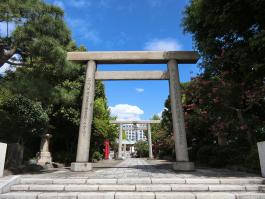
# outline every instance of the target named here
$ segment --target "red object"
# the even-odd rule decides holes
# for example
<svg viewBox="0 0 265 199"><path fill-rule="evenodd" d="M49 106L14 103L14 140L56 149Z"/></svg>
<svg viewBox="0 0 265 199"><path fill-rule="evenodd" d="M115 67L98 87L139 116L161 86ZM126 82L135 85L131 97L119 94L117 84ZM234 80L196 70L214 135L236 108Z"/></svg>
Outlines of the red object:
<svg viewBox="0 0 265 199"><path fill-rule="evenodd" d="M105 140L104 143L105 148L104 151L104 156L107 161L109 158L110 151L110 147L109 140Z"/></svg>

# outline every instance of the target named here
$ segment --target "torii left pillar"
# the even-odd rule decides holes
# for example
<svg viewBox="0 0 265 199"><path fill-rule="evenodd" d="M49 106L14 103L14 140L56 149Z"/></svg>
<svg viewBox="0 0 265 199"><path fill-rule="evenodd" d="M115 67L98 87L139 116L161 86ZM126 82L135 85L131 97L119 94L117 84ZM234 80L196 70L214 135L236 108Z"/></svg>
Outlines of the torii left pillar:
<svg viewBox="0 0 265 199"><path fill-rule="evenodd" d="M96 62L92 60L90 60L87 65L85 83L83 94L82 108L81 113L78 142L77 151L76 162L72 163L71 164L71 170L74 171L87 171L92 170L92 163L89 163L89 151L90 147L91 129L92 122L93 116L93 107L94 103L95 87L95 80Z"/></svg>
<svg viewBox="0 0 265 199"><path fill-rule="evenodd" d="M122 140L123 126L124 125L120 124L119 133L118 148L118 159L122 159Z"/></svg>

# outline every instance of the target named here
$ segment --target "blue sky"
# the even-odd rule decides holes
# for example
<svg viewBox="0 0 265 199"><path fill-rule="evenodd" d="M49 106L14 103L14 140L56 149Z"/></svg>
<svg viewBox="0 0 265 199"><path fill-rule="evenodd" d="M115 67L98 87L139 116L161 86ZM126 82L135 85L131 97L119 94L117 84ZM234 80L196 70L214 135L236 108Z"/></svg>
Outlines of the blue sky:
<svg viewBox="0 0 265 199"><path fill-rule="evenodd" d="M191 35L183 33L183 29L181 26L181 21L184 9L189 0L47 0L47 2L58 5L65 10L65 19L72 32L73 39L79 44L84 44L89 51L133 50L194 50ZM168 81L106 81L104 82L109 105L113 114L118 116L121 119L148 119L154 114L160 113L164 107L164 102L169 93ZM166 65L100 65L97 70L166 70ZM197 74L199 70L196 65L189 65L180 65L180 78L182 82L188 81Z"/></svg>
<svg viewBox="0 0 265 199"><path fill-rule="evenodd" d="M83 44L90 51L134 50L194 50L191 35L183 33L183 29L181 26L181 21L184 9L189 0L46 0L46 2L60 6L65 10L65 20L72 32L72 36L78 45ZM104 82L109 105L113 114L118 116L121 119L148 119L154 114L160 113L163 109L165 100L169 94L168 81L107 81ZM100 65L97 70L166 70L166 65ZM197 74L199 70L196 65L189 65L180 65L180 78L182 82L188 81Z"/></svg>

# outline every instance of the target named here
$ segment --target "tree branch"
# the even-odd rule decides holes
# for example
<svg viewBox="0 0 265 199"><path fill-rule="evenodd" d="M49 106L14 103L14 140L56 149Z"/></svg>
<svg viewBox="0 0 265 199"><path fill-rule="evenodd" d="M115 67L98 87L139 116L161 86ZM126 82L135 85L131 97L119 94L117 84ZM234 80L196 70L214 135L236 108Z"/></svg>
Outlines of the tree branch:
<svg viewBox="0 0 265 199"><path fill-rule="evenodd" d="M12 62L8 60L9 61L4 62L11 65L20 66L29 66L29 64L21 63L23 62L18 63Z"/></svg>

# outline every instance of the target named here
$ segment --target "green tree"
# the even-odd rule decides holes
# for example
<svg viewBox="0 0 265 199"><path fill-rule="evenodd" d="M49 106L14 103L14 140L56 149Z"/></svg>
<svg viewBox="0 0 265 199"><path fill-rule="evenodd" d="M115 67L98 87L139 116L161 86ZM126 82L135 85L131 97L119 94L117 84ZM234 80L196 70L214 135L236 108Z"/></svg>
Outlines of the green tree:
<svg viewBox="0 0 265 199"><path fill-rule="evenodd" d="M157 139L157 134L161 128L161 125L159 124L151 124L152 142L154 143L158 138ZM157 115L152 115L154 116L150 119L153 120L160 120L160 117Z"/></svg>
<svg viewBox="0 0 265 199"><path fill-rule="evenodd" d="M264 59L265 51L265 27L263 9L265 2L256 0L252 1L243 0L243 1L236 0L230 1L226 0L216 1L204 0L192 0L185 10L183 21L183 26L185 30L193 35L195 46L201 55L201 60L200 65L202 69L202 74L195 78L190 83L185 89L185 97L184 106L186 126L188 134L192 143L192 157L200 161L214 166L230 164L248 164L251 162L257 162L256 147L256 141L264 139L264 131L265 103L264 99L265 93L264 79L265 75ZM224 159L219 157L225 157L227 161L221 164L218 159Z"/></svg>
<svg viewBox="0 0 265 199"><path fill-rule="evenodd" d="M145 141L142 140L138 141L135 145L135 151L137 152L137 156L142 157L148 157L149 152L148 143Z"/></svg>
<svg viewBox="0 0 265 199"><path fill-rule="evenodd" d="M0 106L0 125L1 129L0 140L4 142L15 143L19 142L28 146L32 146L32 151L39 149L39 143L35 141L40 139L40 135L44 133L48 127L49 118L48 115L39 102L33 101L20 95L15 95L10 98L6 101ZM31 152L29 155L34 155L36 154Z"/></svg>
<svg viewBox="0 0 265 199"><path fill-rule="evenodd" d="M103 145L105 140L107 139L112 143L116 140L118 133L116 128L115 125L110 123L111 116L110 115L110 110L108 109L107 100L105 94L104 84L100 81L97 81L96 84L95 97L94 110L92 126L92 130L91 147L92 147L91 154L95 153L93 152L98 152L103 153Z"/></svg>
<svg viewBox="0 0 265 199"><path fill-rule="evenodd" d="M29 100L40 105L44 113L48 115L49 123L48 127L54 127L48 130L53 134L51 146L52 151L55 161L69 162L74 161L75 158L82 100L83 88L85 76L85 66L66 61L66 51L85 51L84 46L77 47L71 38L71 35L63 19L63 9L46 3L41 0L4 0L0 2L0 21L15 24L15 30L10 34L0 35L0 66L4 63L9 63L17 68L15 72L11 72L0 79L0 98L0 106L10 100L11 96L22 95L24 100ZM102 149L103 140L107 139L114 140L117 134L115 127L109 123L110 116L105 95L104 86L102 82L98 81L96 83L95 95L94 116L92 125L91 152ZM39 132L43 129L35 123L32 124ZM19 55L19 60L10 59L14 54ZM16 136L17 131L10 131L9 133ZM35 141L39 146L40 140ZM25 147L31 148L31 144ZM0 121L1 126L5 124ZM29 131L25 127L24 131ZM35 149L31 149L36 153Z"/></svg>
<svg viewBox="0 0 265 199"><path fill-rule="evenodd" d="M245 134L250 145L255 144L257 131L265 124L263 118L265 101L264 103L265 88L264 84L265 70L265 35L264 10L265 2L257 0L250 1L244 0L236 0L230 1L226 0L218 1L210 1L192 0L190 4L186 9L183 24L185 31L193 34L196 46L202 57L202 61L201 66L204 70L202 80L212 82L207 94L214 102L219 104L224 112L233 114L237 119L238 127L242 134ZM229 121L228 113L225 117L220 117L219 122L226 123Z"/></svg>
<svg viewBox="0 0 265 199"><path fill-rule="evenodd" d="M0 2L0 20L2 23L6 23L7 30L5 34L0 35L0 67L5 63L9 63L15 65L14 62L9 60L14 54L19 54L22 58L20 65L39 64L37 65L47 64L64 63L64 59L62 59L63 49L64 46L68 45L71 40L70 33L63 20L63 10L58 7L44 3L42 0L4 0ZM15 25L16 27L15 31L10 34L8 30L8 24Z"/></svg>
<svg viewBox="0 0 265 199"><path fill-rule="evenodd" d="M127 139L127 136L125 131L123 131L122 134L122 139L125 140Z"/></svg>

